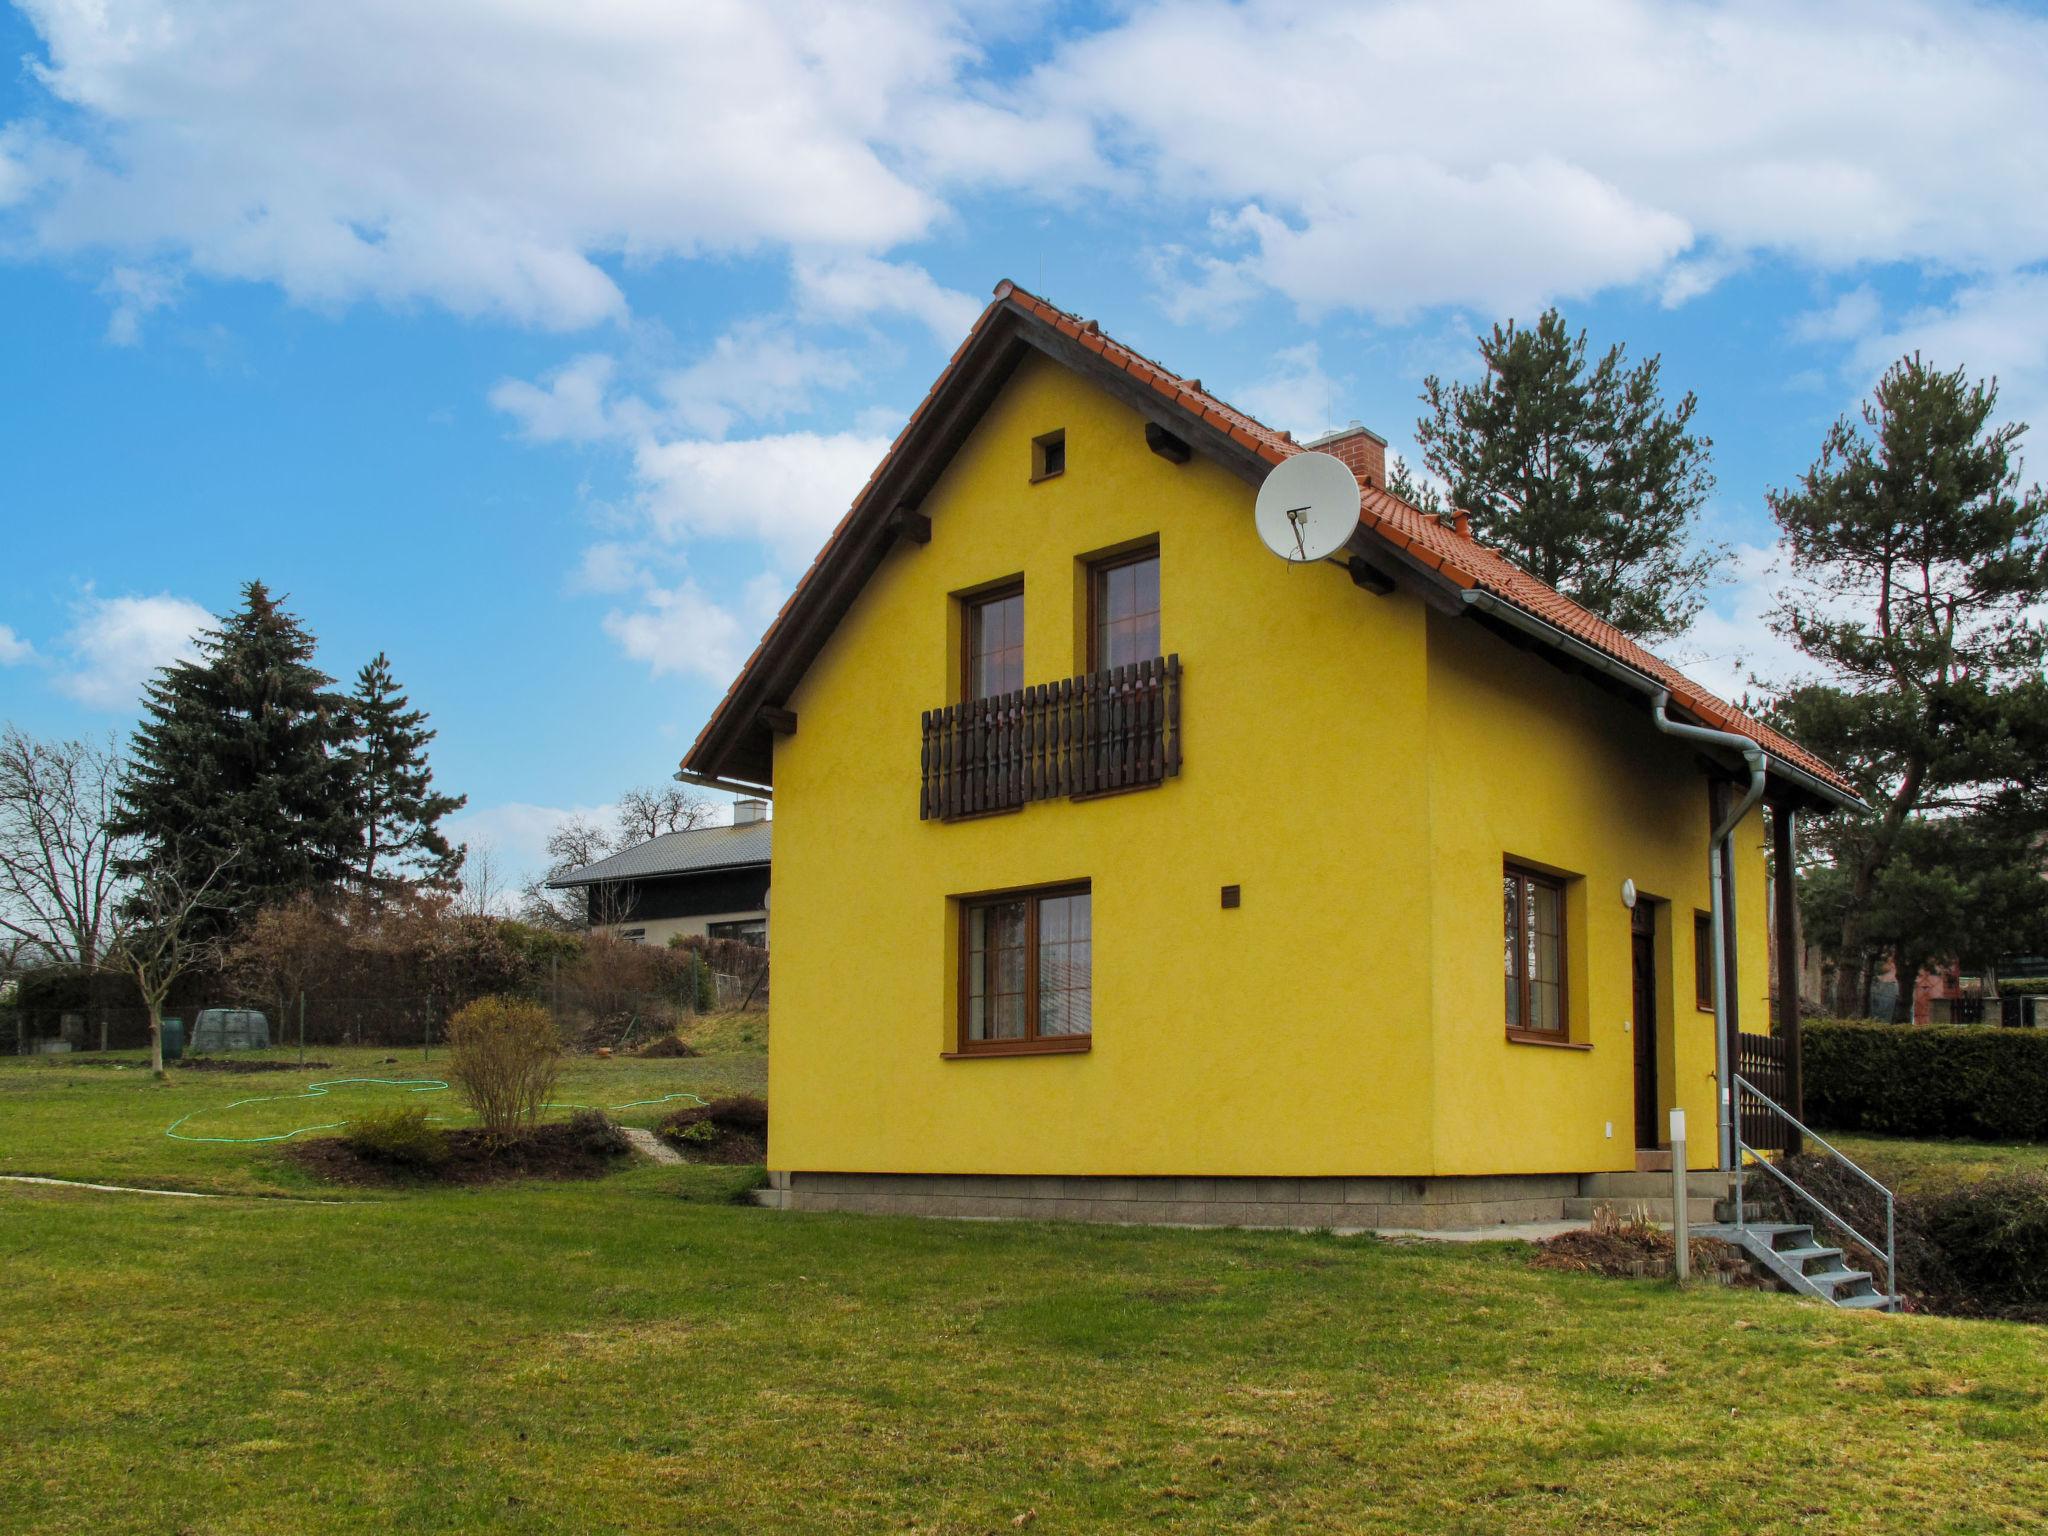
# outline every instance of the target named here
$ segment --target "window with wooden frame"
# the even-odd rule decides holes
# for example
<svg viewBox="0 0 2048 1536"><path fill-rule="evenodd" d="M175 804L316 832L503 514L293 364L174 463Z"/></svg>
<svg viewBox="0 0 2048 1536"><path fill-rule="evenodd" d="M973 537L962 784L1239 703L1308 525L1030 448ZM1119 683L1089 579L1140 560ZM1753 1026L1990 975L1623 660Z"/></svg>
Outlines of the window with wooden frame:
<svg viewBox="0 0 2048 1536"><path fill-rule="evenodd" d="M1064 472L1066 461L1065 435L1062 429L1034 438L1032 446L1032 471L1031 478L1034 482L1058 476Z"/></svg>
<svg viewBox="0 0 2048 1536"><path fill-rule="evenodd" d="M1697 1009L1708 1011L1715 1010L1715 961L1713 939L1713 925L1711 913L1696 911L1694 922L1696 1000Z"/></svg>
<svg viewBox="0 0 2048 1536"><path fill-rule="evenodd" d="M1156 544L1095 562L1089 570L1089 652L1086 670L1096 672L1161 656L1161 612L1159 551Z"/></svg>
<svg viewBox="0 0 2048 1536"><path fill-rule="evenodd" d="M1020 582L964 599L962 699L982 700L1022 688L1024 671L1024 588Z"/></svg>
<svg viewBox="0 0 2048 1536"><path fill-rule="evenodd" d="M1092 1036L1091 890L1085 885L1068 885L965 900L960 903L960 986L958 1048L960 1054L997 1054L1087 1050Z"/></svg>
<svg viewBox="0 0 2048 1536"><path fill-rule="evenodd" d="M1503 885L1506 1026L1508 1037L1556 1043L1567 1038L1567 1020L1565 982L1564 882L1555 877L1511 863L1504 866Z"/></svg>

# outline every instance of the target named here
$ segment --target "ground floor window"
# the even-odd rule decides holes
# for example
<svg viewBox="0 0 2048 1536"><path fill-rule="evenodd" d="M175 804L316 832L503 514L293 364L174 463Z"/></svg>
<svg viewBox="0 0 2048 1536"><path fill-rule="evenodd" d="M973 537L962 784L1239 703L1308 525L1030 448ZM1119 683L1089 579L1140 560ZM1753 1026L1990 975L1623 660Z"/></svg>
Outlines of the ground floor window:
<svg viewBox="0 0 2048 1536"><path fill-rule="evenodd" d="M734 940L766 948L766 923L764 919L734 920L707 924L707 936L713 940L723 939Z"/></svg>
<svg viewBox="0 0 2048 1536"><path fill-rule="evenodd" d="M1694 922L1696 1005L1699 1010L1710 1011L1715 1010L1715 958L1713 940L1713 926L1711 914L1696 911Z"/></svg>
<svg viewBox="0 0 2048 1536"><path fill-rule="evenodd" d="M968 1053L1086 1048L1092 1033L1092 961L1091 892L1086 885L1068 885L964 900L961 904L960 1050Z"/></svg>
<svg viewBox="0 0 2048 1536"><path fill-rule="evenodd" d="M1562 1039L1566 1031L1565 986L1564 886L1561 879L1509 863L1503 873L1505 998L1507 1031L1510 1036L1533 1036L1540 1039Z"/></svg>

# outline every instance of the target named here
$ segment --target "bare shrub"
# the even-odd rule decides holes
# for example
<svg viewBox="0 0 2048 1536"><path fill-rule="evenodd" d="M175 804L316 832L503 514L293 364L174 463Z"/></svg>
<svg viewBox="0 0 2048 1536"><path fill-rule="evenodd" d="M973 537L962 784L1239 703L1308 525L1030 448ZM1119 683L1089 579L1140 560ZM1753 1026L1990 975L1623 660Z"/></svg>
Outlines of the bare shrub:
<svg viewBox="0 0 2048 1536"><path fill-rule="evenodd" d="M500 1145L534 1124L553 1093L561 1065L561 1045L553 1019L544 1007L514 998L490 995L470 1003L452 1015L449 1027L449 1072L482 1122L484 1133Z"/></svg>

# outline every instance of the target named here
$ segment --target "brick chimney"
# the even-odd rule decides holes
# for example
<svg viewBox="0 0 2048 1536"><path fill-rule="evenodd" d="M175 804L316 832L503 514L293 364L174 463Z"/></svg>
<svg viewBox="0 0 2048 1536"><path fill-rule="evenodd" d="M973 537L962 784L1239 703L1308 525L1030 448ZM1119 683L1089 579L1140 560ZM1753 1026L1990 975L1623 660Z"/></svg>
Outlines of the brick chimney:
<svg viewBox="0 0 2048 1536"><path fill-rule="evenodd" d="M1362 484L1383 489L1386 484L1386 440L1353 420L1348 426L1303 445L1306 449L1328 453L1345 462Z"/></svg>

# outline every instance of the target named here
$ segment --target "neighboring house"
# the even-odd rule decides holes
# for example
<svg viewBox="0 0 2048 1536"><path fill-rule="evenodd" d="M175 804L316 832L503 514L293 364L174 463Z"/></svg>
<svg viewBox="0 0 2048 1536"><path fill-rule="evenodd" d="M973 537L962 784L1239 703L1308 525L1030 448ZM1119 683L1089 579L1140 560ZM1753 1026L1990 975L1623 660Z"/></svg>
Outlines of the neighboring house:
<svg viewBox="0 0 2048 1536"><path fill-rule="evenodd" d="M1285 1225L1451 1225L1557 1216L1594 1188L1583 1176L1658 1166L1670 1108L1689 1111L1694 1166L1717 1165L1716 1083L1723 1051L1785 1093L1797 1026L1770 1040L1765 844L1787 848L1797 810L1854 802L1841 776L1474 541L1457 519L1434 520L1386 493L1383 441L1358 428L1324 441L1364 487L1349 550L1329 563L1283 563L1254 533L1255 488L1301 445L1005 282L785 606L684 761L684 780L775 792L781 877L769 1167L785 1206ZM1733 827L1718 954L1709 852L1714 819L1740 809L1760 792Z"/></svg>
<svg viewBox="0 0 2048 1536"><path fill-rule="evenodd" d="M771 824L764 801L750 797L734 804L734 825L697 828L665 834L548 882L550 889L575 889L585 892L589 925L636 942L660 945L681 934L736 939L764 946L768 943Z"/></svg>

